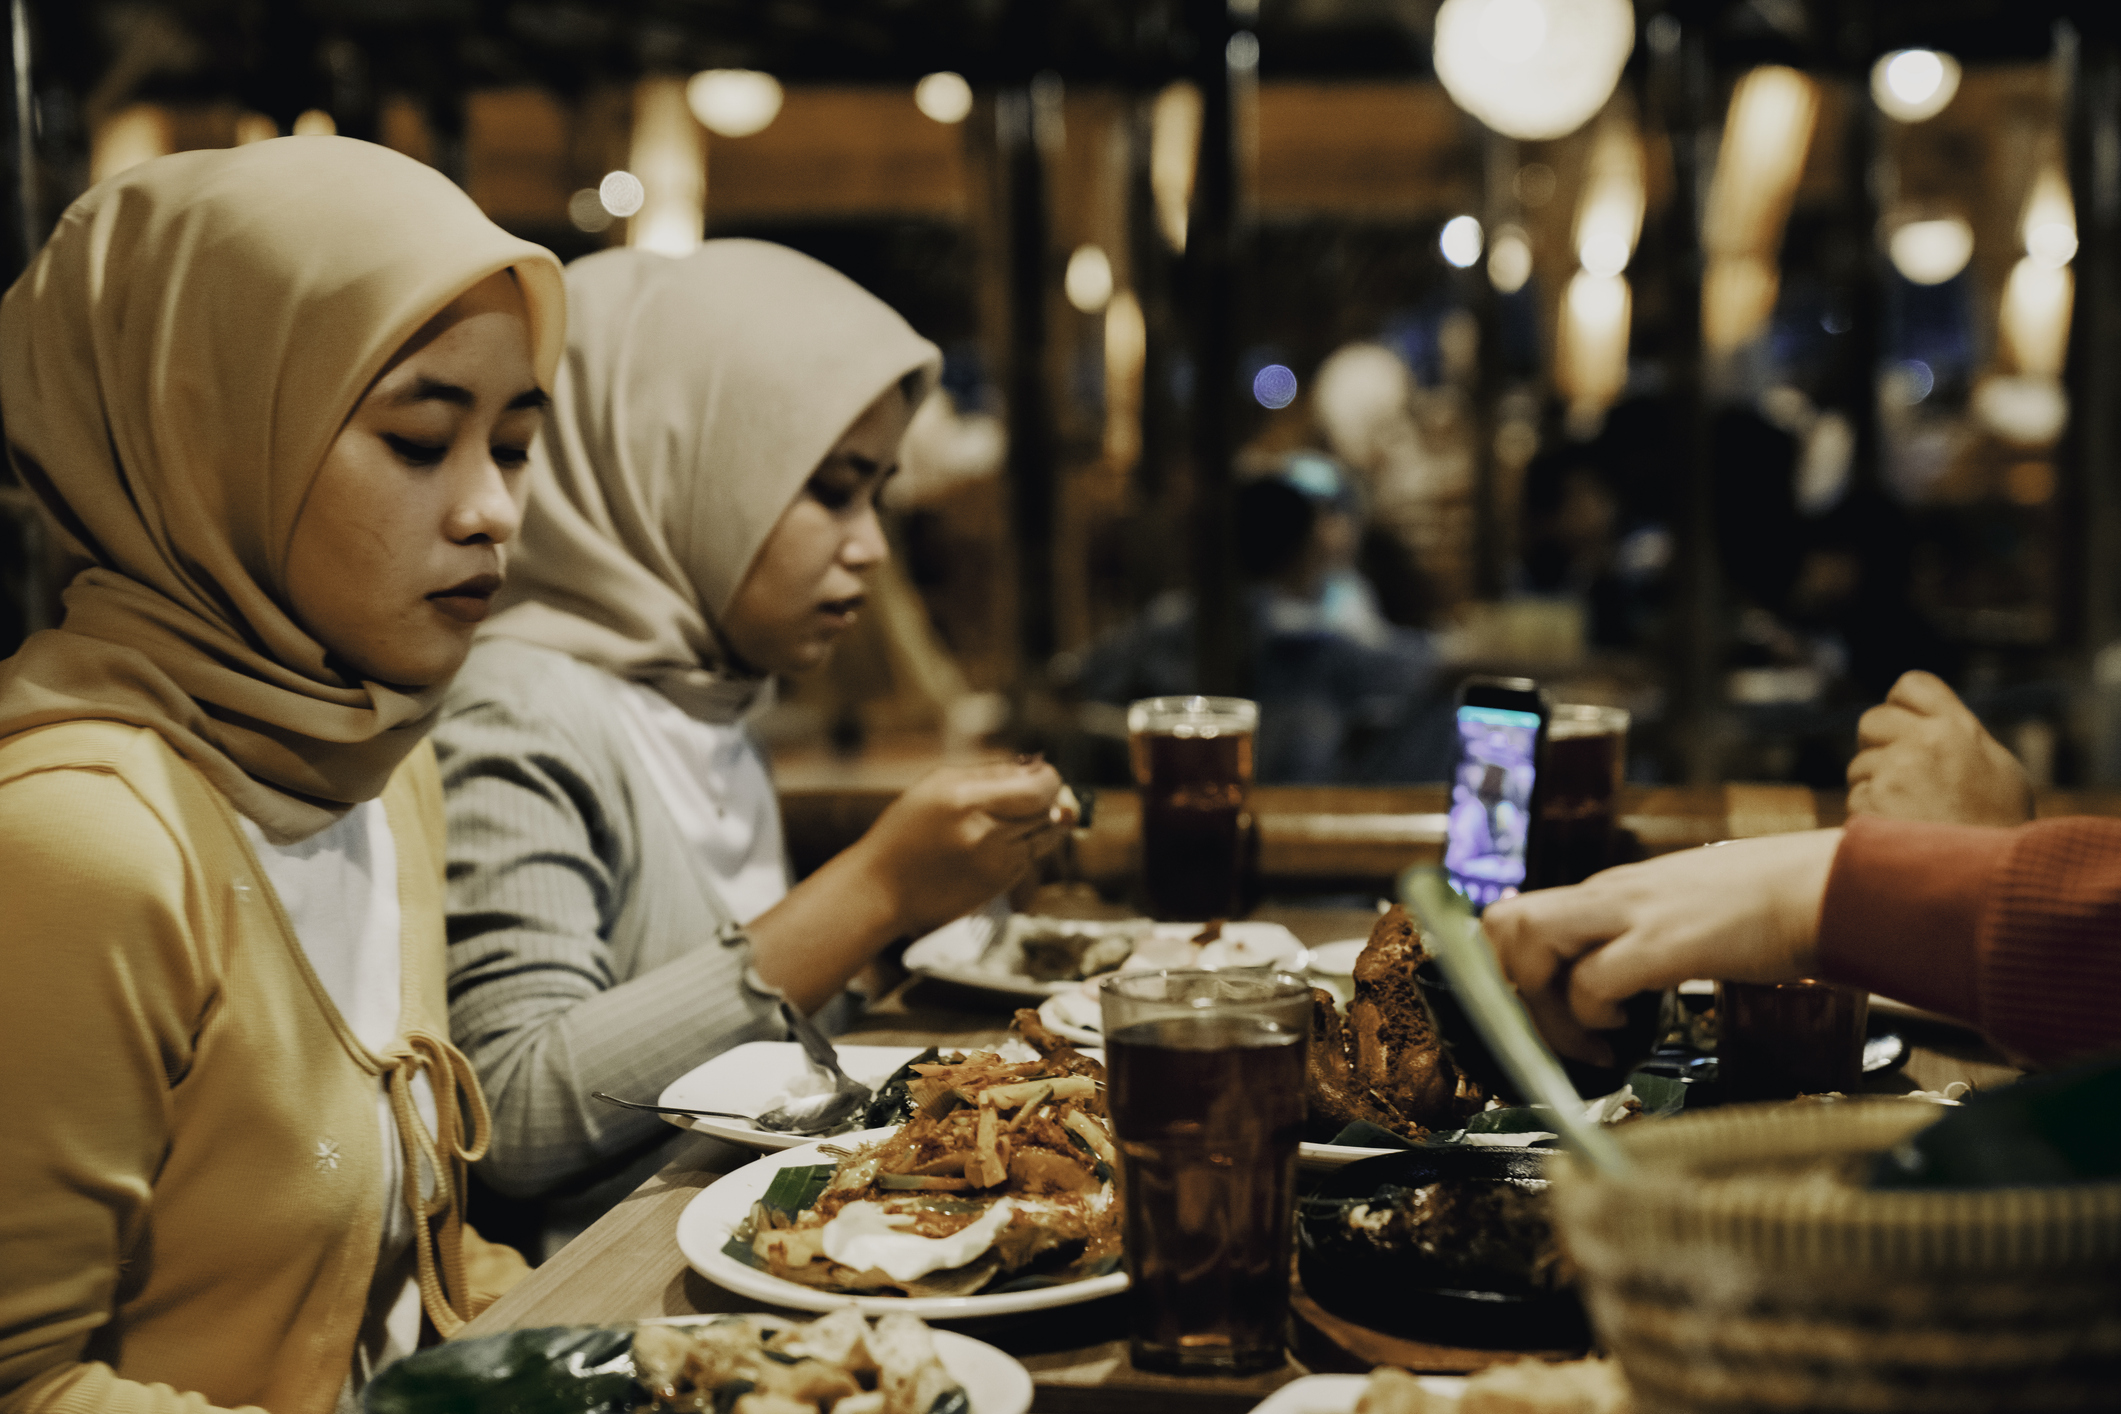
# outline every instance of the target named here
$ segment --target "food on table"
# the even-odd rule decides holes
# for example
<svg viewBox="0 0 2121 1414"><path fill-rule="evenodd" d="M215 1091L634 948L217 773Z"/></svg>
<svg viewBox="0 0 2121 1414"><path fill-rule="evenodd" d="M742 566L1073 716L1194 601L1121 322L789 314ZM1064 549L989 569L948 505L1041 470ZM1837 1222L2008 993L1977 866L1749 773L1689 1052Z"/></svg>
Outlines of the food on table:
<svg viewBox="0 0 2121 1414"><path fill-rule="evenodd" d="M653 1399L648 1409L676 1414L969 1414L968 1396L938 1358L929 1329L917 1317L892 1312L871 1323L853 1308L843 1308L807 1324L790 1325L762 1317L728 1316L702 1326L641 1326L633 1336L635 1377Z"/></svg>
<svg viewBox="0 0 2121 1414"><path fill-rule="evenodd" d="M1433 1129L1454 1129L1485 1105L1486 1095L1453 1061L1413 973L1427 955L1416 926L1401 906L1380 916L1354 969L1353 995L1343 1019L1330 992L1313 989L1313 1036L1306 1074L1306 1098L1312 1132L1326 1138L1351 1124L1367 1121L1417 1143Z"/></svg>
<svg viewBox="0 0 2121 1414"><path fill-rule="evenodd" d="M1558 1363L1524 1359L1489 1367L1469 1377L1456 1398L1428 1393L1415 1376L1402 1369L1386 1365L1374 1368L1354 1406L1353 1414L1627 1414L1632 1407L1629 1389L1615 1361L1594 1358Z"/></svg>
<svg viewBox="0 0 2121 1414"><path fill-rule="evenodd" d="M1013 950L1021 955L1023 974L1037 981L1080 980L1116 970L1126 963L1154 926L1146 918L1114 922L1078 920L1019 914L1011 916L995 944L996 954L1005 960Z"/></svg>
<svg viewBox="0 0 2121 1414"><path fill-rule="evenodd" d="M1343 1202L1332 1222L1310 1221L1305 1231L1317 1258L1340 1263L1340 1270L1391 1270L1410 1282L1444 1289L1550 1291L1565 1283L1565 1266L1552 1230L1543 1179L1447 1178L1410 1186L1383 1184L1370 1198Z"/></svg>
<svg viewBox="0 0 2121 1414"><path fill-rule="evenodd" d="M849 1154L836 1165L783 1169L724 1251L778 1277L823 1290L959 1297L1032 1277L1051 1285L1116 1269L1119 1253L1119 1208L1114 1191L1117 1163L1107 1117L1104 1068L1039 1025L1034 1012L1022 1011L1018 1028L1041 1058L1014 1064L991 1052L971 1052L913 1064L905 1089L913 1114L894 1134Z"/></svg>
<svg viewBox="0 0 2121 1414"><path fill-rule="evenodd" d="M1457 1414L1628 1414L1632 1407L1631 1391L1616 1361L1595 1358L1556 1363L1525 1359L1489 1367L1469 1378L1460 1396Z"/></svg>
<svg viewBox="0 0 2121 1414"><path fill-rule="evenodd" d="M1446 1402L1435 1399L1423 1388L1418 1378L1406 1370L1392 1366L1379 1366L1373 1370L1354 1407L1353 1414L1436 1414L1448 1407Z"/></svg>

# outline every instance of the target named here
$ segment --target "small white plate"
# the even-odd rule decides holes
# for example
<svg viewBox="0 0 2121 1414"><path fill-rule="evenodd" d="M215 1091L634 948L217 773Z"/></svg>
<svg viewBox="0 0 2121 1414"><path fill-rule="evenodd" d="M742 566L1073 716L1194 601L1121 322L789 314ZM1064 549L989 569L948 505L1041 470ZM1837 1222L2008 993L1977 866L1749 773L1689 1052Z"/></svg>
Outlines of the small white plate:
<svg viewBox="0 0 2121 1414"><path fill-rule="evenodd" d="M1035 1002L1080 986L1077 980L1038 981L1020 971L1020 959L990 957L990 950L1009 920L1004 900L959 919L911 943L902 958L906 969L917 975ZM1225 923L1218 941L1197 947L1189 941L1206 925L1182 922L1156 924L1121 971L1186 966L1222 968L1275 966L1298 972L1307 966L1310 953L1288 928L1272 922L1238 921Z"/></svg>
<svg viewBox="0 0 2121 1414"><path fill-rule="evenodd" d="M830 1163L834 1160L821 1152L824 1142L851 1149L884 1137L894 1131L881 1129L855 1133L765 1156L730 1173L701 1191L681 1213L676 1230L677 1243L691 1268L723 1288L777 1306L820 1312L850 1305L870 1315L900 1310L927 1319L966 1319L1048 1309L1090 1301L1125 1290L1129 1280L1124 1270L1061 1285L1016 1292L977 1294L965 1297L913 1297L856 1295L821 1291L782 1279L728 1257L722 1249L782 1168Z"/></svg>
<svg viewBox="0 0 2121 1414"><path fill-rule="evenodd" d="M1351 977L1358 958L1369 942L1368 937L1344 939L1319 945L1312 950L1310 969L1313 973L1337 977Z"/></svg>
<svg viewBox="0 0 2121 1414"><path fill-rule="evenodd" d="M972 1414L1026 1414L1034 1394L1031 1375L1019 1361L990 1344L948 1330L933 1330L935 1352L949 1374L966 1391ZM687 1327L705 1325L727 1317L712 1315L646 1318L636 1324ZM772 1330L802 1323L790 1318L764 1313L743 1313L746 1318Z"/></svg>
<svg viewBox="0 0 2121 1414"><path fill-rule="evenodd" d="M1368 1375L1346 1374L1307 1375L1279 1388L1252 1410L1250 1414L1350 1414L1369 1379ZM1420 1375L1416 1377L1425 1394L1449 1401L1454 1408L1467 1381L1461 1376Z"/></svg>
<svg viewBox="0 0 2121 1414"><path fill-rule="evenodd" d="M830 1088L796 1043L758 1041L736 1046L671 1082L655 1103L691 1109L714 1109L754 1115L798 1096L822 1093ZM757 1150L772 1152L810 1143L815 1136L790 1135L760 1129L747 1121L668 1115L668 1122ZM851 1078L876 1089L910 1059L922 1053L921 1048L837 1045L840 1062Z"/></svg>

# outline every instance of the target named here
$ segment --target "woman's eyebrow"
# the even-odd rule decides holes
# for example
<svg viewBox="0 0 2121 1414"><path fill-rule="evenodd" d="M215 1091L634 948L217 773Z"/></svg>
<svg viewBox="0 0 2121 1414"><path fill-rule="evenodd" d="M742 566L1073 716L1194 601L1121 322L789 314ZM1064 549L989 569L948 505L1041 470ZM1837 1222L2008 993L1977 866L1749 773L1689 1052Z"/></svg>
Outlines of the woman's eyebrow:
<svg viewBox="0 0 2121 1414"><path fill-rule="evenodd" d="M388 401L392 406L410 406L431 400L467 408L474 406L478 399L470 388L423 376L409 387L390 397ZM516 395L506 404L505 411L541 409L549 404L549 397L541 388L533 387Z"/></svg>

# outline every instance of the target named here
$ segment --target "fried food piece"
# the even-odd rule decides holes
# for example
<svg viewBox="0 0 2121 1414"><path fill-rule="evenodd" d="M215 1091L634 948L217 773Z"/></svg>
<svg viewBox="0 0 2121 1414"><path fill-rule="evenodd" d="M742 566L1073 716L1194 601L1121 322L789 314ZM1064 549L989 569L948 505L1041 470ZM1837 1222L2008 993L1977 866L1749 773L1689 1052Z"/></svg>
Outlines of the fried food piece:
<svg viewBox="0 0 2121 1414"><path fill-rule="evenodd" d="M1461 1414L1628 1414L1632 1406L1631 1392L1616 1362L1597 1358L1553 1364L1530 1359L1490 1367L1467 1379L1458 1407Z"/></svg>
<svg viewBox="0 0 2121 1414"><path fill-rule="evenodd" d="M1417 1141L1427 1133L1423 1127L1385 1109L1355 1075L1346 1028L1331 994L1314 987L1312 1043L1306 1061L1306 1106L1316 1132L1337 1131L1355 1122L1370 1122Z"/></svg>
<svg viewBox="0 0 2121 1414"><path fill-rule="evenodd" d="M1435 1406L1414 1375L1399 1367L1381 1366L1373 1370L1354 1407L1354 1414L1428 1414Z"/></svg>
<svg viewBox="0 0 2121 1414"><path fill-rule="evenodd" d="M1359 1120L1377 1124L1418 1143L1433 1128L1455 1127L1485 1104L1485 1095L1456 1065L1443 1043L1414 973L1427 956L1417 929L1403 907L1396 906L1379 918L1354 970L1354 995L1344 1020L1335 1012L1330 994L1314 990L1313 1042L1306 1078L1306 1096L1315 1134L1335 1130Z"/></svg>

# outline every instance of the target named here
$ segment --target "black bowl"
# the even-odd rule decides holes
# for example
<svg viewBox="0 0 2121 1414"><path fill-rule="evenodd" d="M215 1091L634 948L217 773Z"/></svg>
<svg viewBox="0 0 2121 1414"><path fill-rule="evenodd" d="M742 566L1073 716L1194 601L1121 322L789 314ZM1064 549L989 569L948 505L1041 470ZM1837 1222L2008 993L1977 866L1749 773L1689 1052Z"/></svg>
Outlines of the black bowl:
<svg viewBox="0 0 2121 1414"><path fill-rule="evenodd" d="M1448 1144L1361 1160L1332 1173L1298 1208L1298 1269L1305 1291L1325 1310L1367 1327L1436 1344L1478 1348L1557 1349L1584 1347L1590 1337L1580 1301L1572 1290L1541 1285L1505 1265L1483 1270L1463 1260L1433 1260L1408 1246L1388 1250L1352 1236L1346 1220L1348 1207L1388 1189L1415 1189L1437 1182L1543 1188L1543 1155L1537 1151Z"/></svg>

